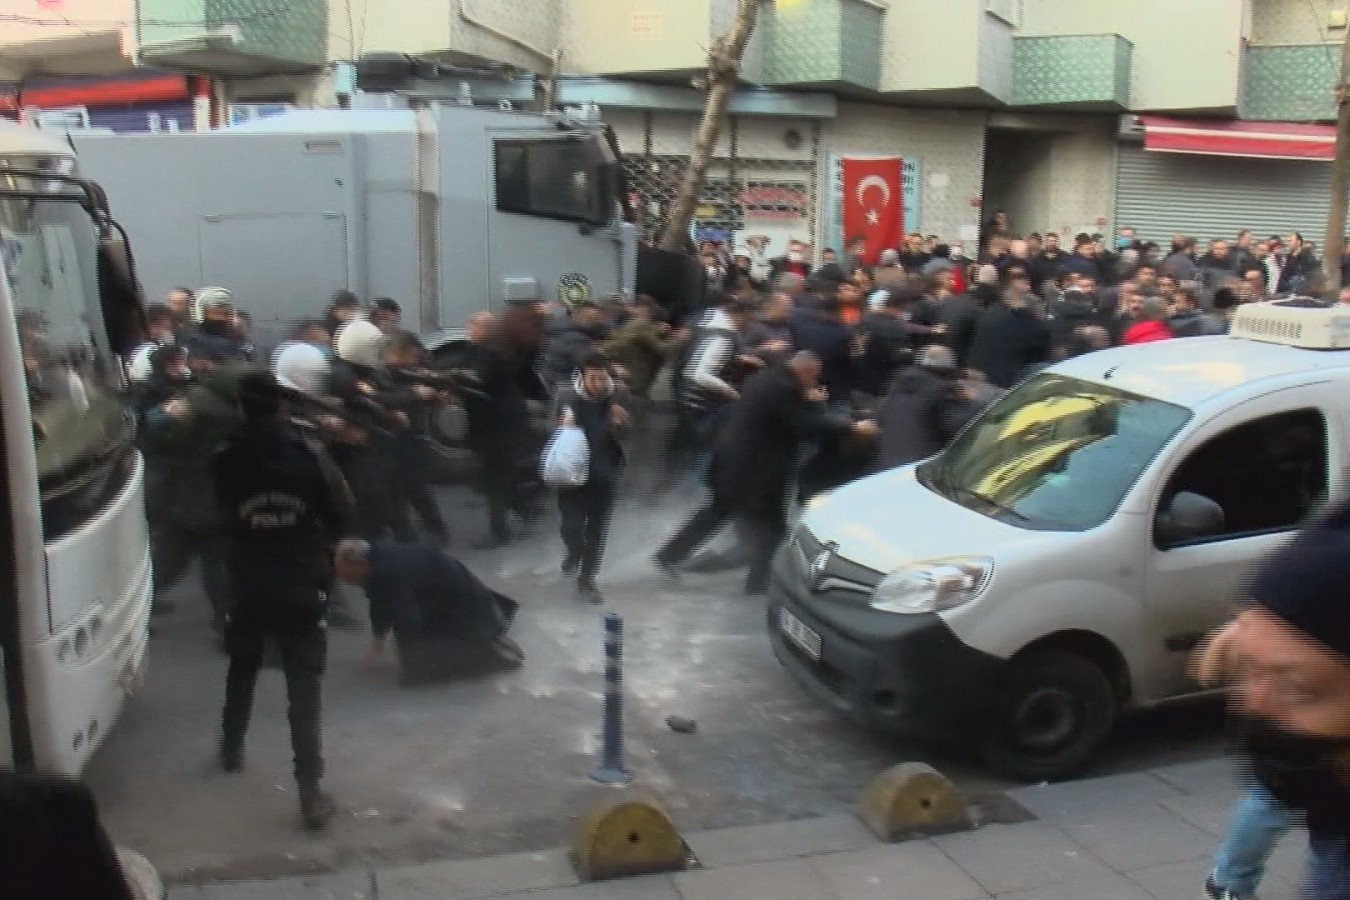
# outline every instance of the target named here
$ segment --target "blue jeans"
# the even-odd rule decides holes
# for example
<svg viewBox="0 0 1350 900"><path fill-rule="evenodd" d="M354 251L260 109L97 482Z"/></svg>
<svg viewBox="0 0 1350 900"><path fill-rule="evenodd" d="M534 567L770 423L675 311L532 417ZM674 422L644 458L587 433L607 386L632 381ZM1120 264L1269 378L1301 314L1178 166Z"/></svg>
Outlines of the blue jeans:
<svg viewBox="0 0 1350 900"><path fill-rule="evenodd" d="M1214 868L1211 877L1216 885L1239 895L1254 895L1264 874L1266 863L1275 846L1291 827L1291 815L1288 809L1262 786L1256 783L1236 806L1231 817L1222 843L1216 855Z"/></svg>
<svg viewBox="0 0 1350 900"><path fill-rule="evenodd" d="M1350 862L1345 839L1320 837L1315 834L1311 836L1307 881L1300 896L1305 900L1350 900Z"/></svg>

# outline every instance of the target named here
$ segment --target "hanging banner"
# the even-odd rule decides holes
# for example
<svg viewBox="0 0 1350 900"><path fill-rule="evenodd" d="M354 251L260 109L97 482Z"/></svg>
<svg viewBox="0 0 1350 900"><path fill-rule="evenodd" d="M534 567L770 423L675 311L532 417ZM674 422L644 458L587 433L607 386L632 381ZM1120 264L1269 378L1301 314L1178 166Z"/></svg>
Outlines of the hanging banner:
<svg viewBox="0 0 1350 900"><path fill-rule="evenodd" d="M916 160L895 156L854 156L832 155L829 159L829 185L825 234L827 245L842 253L848 237L863 236L867 241L867 260L874 264L882 250L900 248L906 230L918 230L920 226L920 197L919 166ZM896 179L899 183L899 203L894 196ZM886 198L882 183L893 195Z"/></svg>

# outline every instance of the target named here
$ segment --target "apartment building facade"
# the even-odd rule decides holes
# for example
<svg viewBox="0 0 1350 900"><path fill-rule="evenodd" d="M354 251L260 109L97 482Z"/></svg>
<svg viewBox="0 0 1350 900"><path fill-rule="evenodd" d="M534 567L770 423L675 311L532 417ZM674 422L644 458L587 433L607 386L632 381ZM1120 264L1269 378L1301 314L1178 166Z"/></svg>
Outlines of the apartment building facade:
<svg viewBox="0 0 1350 900"><path fill-rule="evenodd" d="M1067 3L1056 0L775 0L763 10L697 218L706 228L802 237L822 247L840 242L840 166L847 157L895 156L903 159L904 226L974 246L981 218L1004 208L1017 230L1102 231L1127 225L1156 240L1181 230L1205 237L1251 228L1263 233L1298 228L1317 241L1327 200L1335 85L1347 0L1136 0L1129 4ZM0 109L86 109L89 122L124 129L214 127L250 103L336 104L347 87L332 64L374 52L400 52L494 70L509 96L527 103L553 75L561 104L597 103L619 136L634 201L656 222L673 196L702 101L696 87L710 42L732 21L734 0L207 0L0 0L0 13L10 11L0 41Z"/></svg>

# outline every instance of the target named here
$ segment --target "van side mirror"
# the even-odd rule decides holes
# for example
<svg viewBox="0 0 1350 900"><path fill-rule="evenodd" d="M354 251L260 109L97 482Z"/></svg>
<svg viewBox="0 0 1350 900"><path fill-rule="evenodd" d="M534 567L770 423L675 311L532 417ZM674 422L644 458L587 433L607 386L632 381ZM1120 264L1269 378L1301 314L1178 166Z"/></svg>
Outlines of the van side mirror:
<svg viewBox="0 0 1350 900"><path fill-rule="evenodd" d="M1184 491L1176 494L1166 509L1160 511L1155 520L1155 539L1158 546L1165 549L1184 543L1222 534L1225 526L1225 515L1218 503L1208 497L1192 492Z"/></svg>

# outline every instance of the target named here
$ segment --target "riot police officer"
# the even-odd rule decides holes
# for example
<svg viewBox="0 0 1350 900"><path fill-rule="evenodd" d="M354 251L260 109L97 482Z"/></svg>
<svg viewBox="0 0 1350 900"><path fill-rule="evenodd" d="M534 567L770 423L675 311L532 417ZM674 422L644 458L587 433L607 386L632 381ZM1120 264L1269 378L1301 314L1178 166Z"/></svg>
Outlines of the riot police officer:
<svg viewBox="0 0 1350 900"><path fill-rule="evenodd" d="M322 829L334 811L332 801L318 789L323 772L320 727L321 682L326 660L327 589L331 583L331 547L352 533L354 511L349 489L318 441L283 416L283 391L273 375L266 371L246 374L240 381L239 402L245 421L211 461L222 525L229 542L227 558L231 584L231 605L225 634L229 659L220 760L225 771L239 771L243 764L244 740L267 637L277 642L286 679L295 772L303 821L309 829Z"/></svg>

